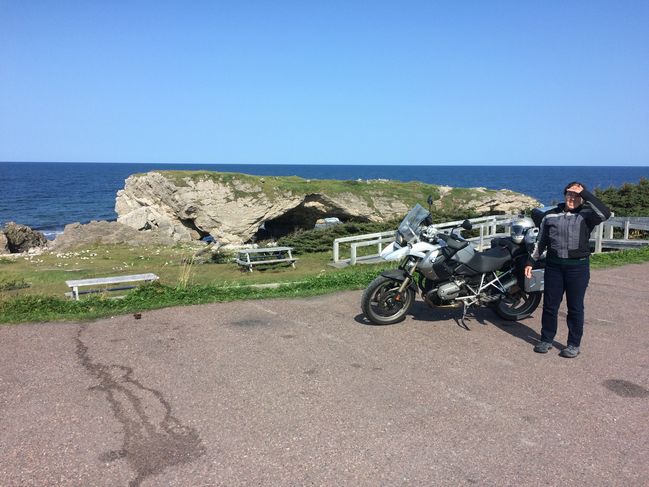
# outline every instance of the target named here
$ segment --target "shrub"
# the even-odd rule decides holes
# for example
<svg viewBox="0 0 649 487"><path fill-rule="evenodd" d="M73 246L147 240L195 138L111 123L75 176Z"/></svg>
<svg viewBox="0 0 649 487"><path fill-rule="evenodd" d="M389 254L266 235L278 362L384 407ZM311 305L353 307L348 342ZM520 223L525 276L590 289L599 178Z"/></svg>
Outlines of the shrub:
<svg viewBox="0 0 649 487"><path fill-rule="evenodd" d="M300 254L326 252L331 250L335 239L348 236L366 234L394 230L398 227L399 220L393 220L382 223L367 223L351 222L322 229L302 230L293 233L279 239L278 245L293 247L295 253Z"/></svg>
<svg viewBox="0 0 649 487"><path fill-rule="evenodd" d="M6 281L4 280L0 281L0 292L5 291L9 291L13 290L29 288L30 284L23 279L13 280Z"/></svg>
<svg viewBox="0 0 649 487"><path fill-rule="evenodd" d="M278 239L278 245L293 247L296 254L327 252L331 250L335 239L350 236L391 231L395 231L403 217L389 221L368 223L350 222L322 229L301 230ZM460 212L456 210L441 210L433 209L432 214L433 222L438 223L482 216L467 210Z"/></svg>
<svg viewBox="0 0 649 487"><path fill-rule="evenodd" d="M595 189L595 193L602 201L606 203L616 216L647 216L649 213L649 179L641 178L638 184L634 184L626 183L619 188L611 187L604 189Z"/></svg>

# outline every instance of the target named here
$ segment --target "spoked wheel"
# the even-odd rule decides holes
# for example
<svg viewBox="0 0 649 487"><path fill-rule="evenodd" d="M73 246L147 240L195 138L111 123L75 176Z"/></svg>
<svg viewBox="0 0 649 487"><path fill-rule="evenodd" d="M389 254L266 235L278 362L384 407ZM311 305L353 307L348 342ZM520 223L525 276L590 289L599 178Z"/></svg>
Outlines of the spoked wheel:
<svg viewBox="0 0 649 487"><path fill-rule="evenodd" d="M497 314L504 319L510 321L517 321L528 317L534 312L541 302L542 296L541 292L528 293L517 286L513 287L508 295L498 302L496 309Z"/></svg>
<svg viewBox="0 0 649 487"><path fill-rule="evenodd" d="M386 325L396 323L403 320L414 302L415 294L412 288L408 287L403 293L399 294L398 291L402 283L383 276L380 276L373 280L363 293L361 305L363 313L368 320L374 324L379 325Z"/></svg>

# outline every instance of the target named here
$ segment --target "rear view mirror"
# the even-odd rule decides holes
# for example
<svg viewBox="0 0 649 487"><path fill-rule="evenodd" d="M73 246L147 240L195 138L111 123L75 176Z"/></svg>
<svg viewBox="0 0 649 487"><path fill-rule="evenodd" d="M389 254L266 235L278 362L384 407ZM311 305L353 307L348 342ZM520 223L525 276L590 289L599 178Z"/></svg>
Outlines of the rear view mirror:
<svg viewBox="0 0 649 487"><path fill-rule="evenodd" d="M472 228L472 223L467 219L468 220L464 220L461 226L463 229L467 230L471 230Z"/></svg>

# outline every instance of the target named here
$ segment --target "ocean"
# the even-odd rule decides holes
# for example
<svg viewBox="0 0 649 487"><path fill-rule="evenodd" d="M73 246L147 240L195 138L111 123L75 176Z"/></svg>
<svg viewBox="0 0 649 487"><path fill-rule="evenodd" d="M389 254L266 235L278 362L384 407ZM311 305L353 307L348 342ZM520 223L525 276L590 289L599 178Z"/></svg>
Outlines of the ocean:
<svg viewBox="0 0 649 487"><path fill-rule="evenodd" d="M418 180L426 183L459 187L485 187L489 189L508 189L532 196L546 205L563 199L562 190L566 183L575 180L583 182L591 189L598 187L620 186L625 183L636 183L642 178L649 178L649 166L419 166L397 165L305 165L191 164L84 163L60 163L44 162L34 163L0 162L0 225L13 221L41 231L50 239L62 231L66 224L75 222L86 223L93 220L115 220L117 216L114 210L116 192L123 188L125 179L132 174L158 170L203 170L235 172L263 176L298 176L309 179L334 179L343 180L380 178L407 181Z"/></svg>

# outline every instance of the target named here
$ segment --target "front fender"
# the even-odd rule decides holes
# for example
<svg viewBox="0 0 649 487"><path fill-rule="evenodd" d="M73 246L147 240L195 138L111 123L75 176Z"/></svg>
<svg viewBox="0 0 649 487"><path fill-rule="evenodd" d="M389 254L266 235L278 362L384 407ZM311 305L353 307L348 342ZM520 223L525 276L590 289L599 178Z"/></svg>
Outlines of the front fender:
<svg viewBox="0 0 649 487"><path fill-rule="evenodd" d="M381 273L381 276L400 282L405 281L408 276L404 270L400 269L394 269L392 270L385 271ZM413 290L417 291L417 286L414 279L412 279L409 285Z"/></svg>

